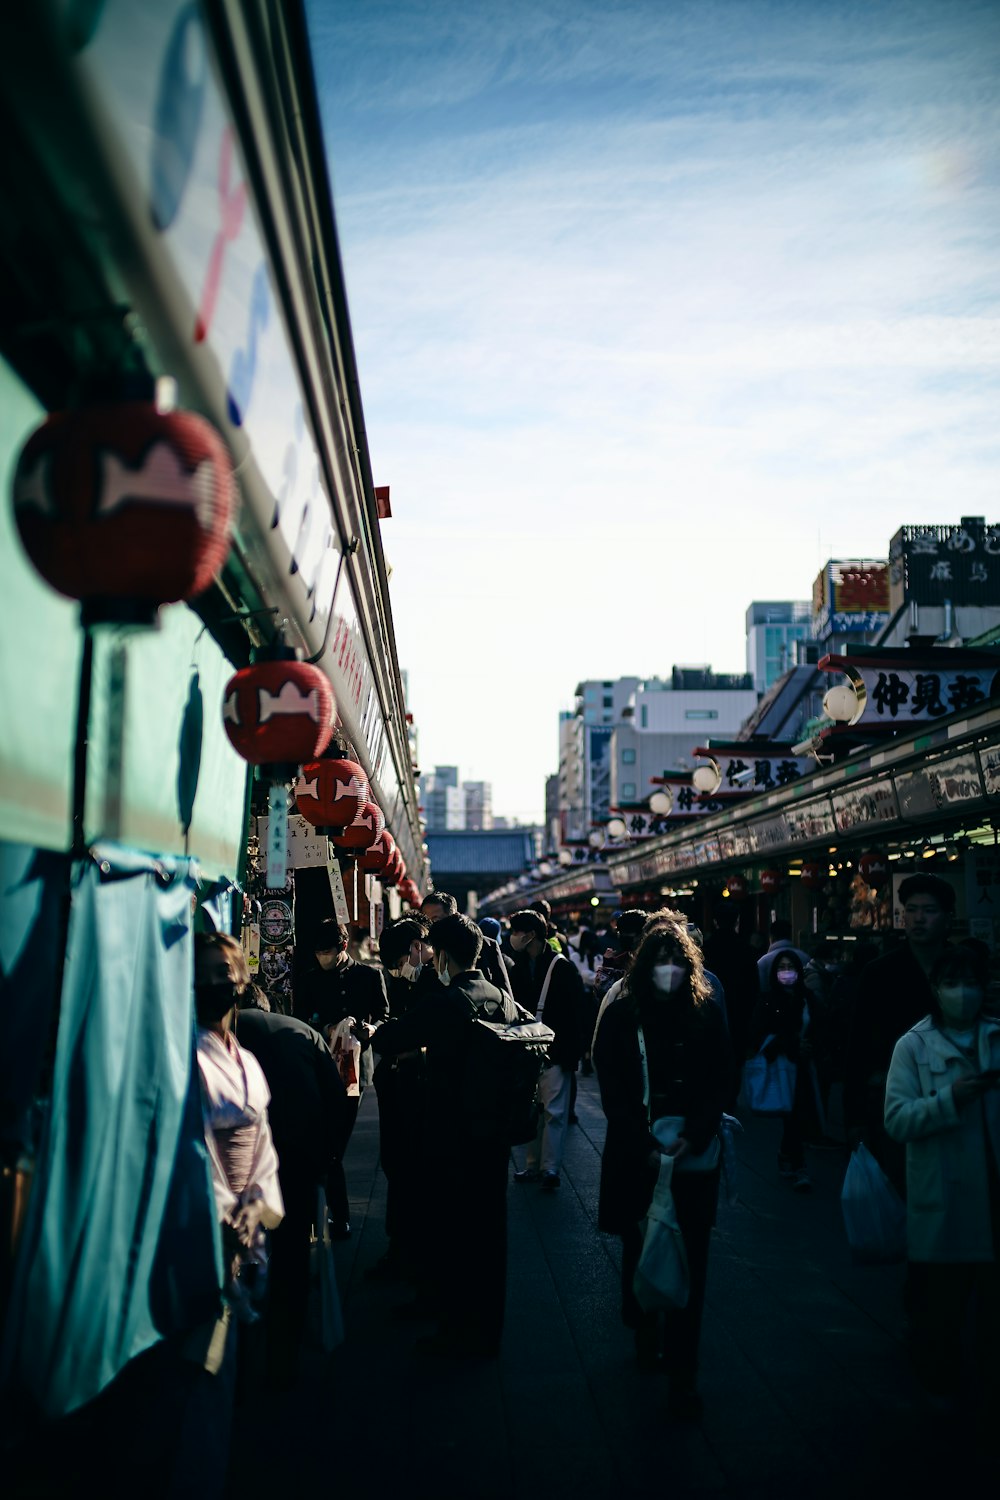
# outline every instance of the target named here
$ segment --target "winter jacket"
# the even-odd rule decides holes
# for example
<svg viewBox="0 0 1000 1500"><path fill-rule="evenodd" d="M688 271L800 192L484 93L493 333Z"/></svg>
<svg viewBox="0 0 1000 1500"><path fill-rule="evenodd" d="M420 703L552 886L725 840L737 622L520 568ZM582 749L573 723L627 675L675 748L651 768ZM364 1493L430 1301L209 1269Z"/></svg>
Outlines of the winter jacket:
<svg viewBox="0 0 1000 1500"><path fill-rule="evenodd" d="M608 1128L601 1170L598 1225L605 1232L620 1234L633 1227L646 1213L657 1177L656 1168L649 1165L649 1153L656 1147L649 1128L649 1114L643 1103L643 1080L636 1020L632 1007L619 998L606 1012L595 1040L594 1056ZM716 1006L708 1003L698 1018L666 1001L642 1008L651 1092L651 1116L674 1115L685 1117L684 1132L694 1155L704 1152L719 1129L723 1109L733 1082L732 1054L723 1017Z"/></svg>
<svg viewBox="0 0 1000 1500"><path fill-rule="evenodd" d="M907 1214L909 1258L921 1262L985 1262L997 1258L991 1227L991 1177L994 1192L1000 1190L996 1167L1000 1160L1000 1089L994 1087L959 1109L952 1093L956 1080L1000 1067L1000 1022L980 1018L974 1056L966 1056L950 1035L927 1017L900 1038L893 1052L886 1085L885 1126L891 1138L906 1145Z"/></svg>

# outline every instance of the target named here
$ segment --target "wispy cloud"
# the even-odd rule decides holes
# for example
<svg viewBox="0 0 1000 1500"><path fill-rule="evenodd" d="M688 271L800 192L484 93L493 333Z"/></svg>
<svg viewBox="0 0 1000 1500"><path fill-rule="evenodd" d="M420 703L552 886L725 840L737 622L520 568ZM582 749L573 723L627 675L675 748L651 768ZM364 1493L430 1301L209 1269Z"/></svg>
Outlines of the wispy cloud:
<svg viewBox="0 0 1000 1500"><path fill-rule="evenodd" d="M890 3L868 8L771 0L722 3L368 4L327 14L313 6L323 98L373 462L380 482L392 482L396 517L386 529L400 646L424 735L424 760L452 760L497 780L500 809L538 810L542 776L556 758L555 710L581 676L666 671L674 660L711 659L719 669L742 666L744 610L752 597L804 597L826 555L880 555L899 524L991 511L1000 451L995 414L1000 374L1000 302L995 291L1000 234L1000 15L992 4ZM496 699L517 705L523 778L506 784L455 682L481 682L484 661ZM437 644L443 622L454 632L445 667Z"/></svg>

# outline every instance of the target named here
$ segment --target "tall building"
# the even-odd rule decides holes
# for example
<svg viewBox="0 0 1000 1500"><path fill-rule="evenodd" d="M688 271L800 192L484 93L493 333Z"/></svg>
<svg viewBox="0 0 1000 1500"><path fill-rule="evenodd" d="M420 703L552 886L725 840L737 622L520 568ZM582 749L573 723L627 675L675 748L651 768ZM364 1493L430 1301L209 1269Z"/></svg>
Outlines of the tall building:
<svg viewBox="0 0 1000 1500"><path fill-rule="evenodd" d="M436 766L433 772L424 776L422 782L422 803L428 832L458 831L465 827L465 802L463 793L459 786L458 768L454 766Z"/></svg>
<svg viewBox="0 0 1000 1500"><path fill-rule="evenodd" d="M486 831L492 829L494 825L492 806L492 784L482 781L464 781L461 786L464 799L465 829L473 831Z"/></svg>
<svg viewBox="0 0 1000 1500"><path fill-rule="evenodd" d="M754 690L759 694L766 692L776 680L797 663L796 644L812 638L813 605L807 601L753 601L746 611L746 664L753 681Z"/></svg>
<svg viewBox="0 0 1000 1500"><path fill-rule="evenodd" d="M745 719L756 708L757 696L749 674L715 674L709 666L674 667L669 681L656 678L641 682L625 708L621 722L615 726L611 746L611 805L617 807L646 801L653 789L650 780L668 770L693 765L692 751L710 739L733 739Z"/></svg>
<svg viewBox="0 0 1000 1500"><path fill-rule="evenodd" d="M716 674L707 666L675 666L669 679L624 677L611 681L591 680L578 685L576 712L560 714L560 760L558 776L558 812L563 840L585 839L594 823L608 820L610 807L648 799L651 777L684 762L706 737L733 737L758 700L748 674Z"/></svg>

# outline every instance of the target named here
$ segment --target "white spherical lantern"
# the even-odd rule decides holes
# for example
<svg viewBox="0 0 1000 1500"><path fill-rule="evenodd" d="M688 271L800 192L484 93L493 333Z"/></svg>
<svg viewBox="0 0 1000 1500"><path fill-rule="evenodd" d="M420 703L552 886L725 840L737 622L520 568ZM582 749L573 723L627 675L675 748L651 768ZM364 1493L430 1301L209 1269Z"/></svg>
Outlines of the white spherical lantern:
<svg viewBox="0 0 1000 1500"><path fill-rule="evenodd" d="M573 864L573 855L571 850L565 847L559 849L557 857L560 865L565 867Z"/></svg>
<svg viewBox="0 0 1000 1500"><path fill-rule="evenodd" d="M592 848L597 849L603 847L605 840L603 832L598 829L594 829L588 836L588 843Z"/></svg>
<svg viewBox="0 0 1000 1500"><path fill-rule="evenodd" d="M607 832L610 837L614 839L620 839L624 837L627 831L625 822L619 818L615 818L610 820L607 826Z"/></svg>
<svg viewBox="0 0 1000 1500"><path fill-rule="evenodd" d="M836 722L849 724L856 718L860 707L856 691L850 683L842 683L829 688L823 699L823 708L828 717Z"/></svg>
<svg viewBox="0 0 1000 1500"><path fill-rule="evenodd" d="M658 816L668 816L672 810L672 797L669 791L660 790L653 793L649 799L649 807L652 813Z"/></svg>
<svg viewBox="0 0 1000 1500"><path fill-rule="evenodd" d="M695 789L701 793L712 795L718 788L721 781L721 774L717 763L712 759L695 768L692 774L691 781Z"/></svg>

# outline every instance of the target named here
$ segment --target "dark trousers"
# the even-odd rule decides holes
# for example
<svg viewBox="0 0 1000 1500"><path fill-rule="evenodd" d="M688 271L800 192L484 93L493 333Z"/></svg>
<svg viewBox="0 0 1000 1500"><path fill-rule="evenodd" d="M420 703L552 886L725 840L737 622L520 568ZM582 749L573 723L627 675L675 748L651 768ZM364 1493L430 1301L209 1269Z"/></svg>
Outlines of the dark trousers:
<svg viewBox="0 0 1000 1500"><path fill-rule="evenodd" d="M312 1176L299 1174L285 1166L279 1175L285 1210L283 1221L269 1236L268 1289L265 1315L267 1373L269 1382L277 1388L285 1388L295 1380L299 1351L306 1324L309 1294L311 1230L316 1217L317 1185Z"/></svg>
<svg viewBox="0 0 1000 1500"><path fill-rule="evenodd" d="M688 1259L690 1290L688 1304L684 1309L666 1311L663 1316L663 1348L664 1362L672 1387L679 1390L693 1390L695 1386L711 1233L715 1221L720 1179L719 1168L709 1172L675 1172L672 1183L675 1207ZM637 1224L622 1240L623 1321L630 1327L639 1328L650 1315L643 1313L634 1296L632 1281L642 1248L642 1227Z"/></svg>
<svg viewBox="0 0 1000 1500"><path fill-rule="evenodd" d="M793 1168L798 1169L804 1166L804 1141L807 1126L815 1119L815 1103L811 1093L813 1085L810 1070L806 1063L800 1062L797 1068L792 1111L783 1116L784 1126L778 1153L787 1159Z"/></svg>
<svg viewBox="0 0 1000 1500"><path fill-rule="evenodd" d="M336 1158L328 1174L325 1187L330 1218L337 1225L347 1224L350 1219L350 1208L343 1160L356 1120L361 1101L359 1096L348 1096L345 1102L344 1120L345 1124L342 1138L335 1153Z"/></svg>
<svg viewBox="0 0 1000 1500"><path fill-rule="evenodd" d="M509 1153L507 1145L492 1142L464 1145L456 1164L456 1185L438 1200L443 1207L438 1235L430 1251L430 1277L442 1333L485 1352L495 1352L500 1342L504 1318L507 1256L507 1192Z"/></svg>

